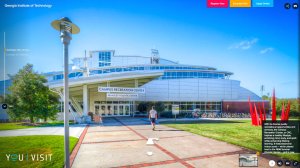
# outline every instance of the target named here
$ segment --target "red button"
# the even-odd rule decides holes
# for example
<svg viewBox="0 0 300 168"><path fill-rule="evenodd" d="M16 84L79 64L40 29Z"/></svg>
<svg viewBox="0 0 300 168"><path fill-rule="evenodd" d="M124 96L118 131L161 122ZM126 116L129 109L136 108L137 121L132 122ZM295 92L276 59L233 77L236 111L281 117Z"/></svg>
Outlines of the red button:
<svg viewBox="0 0 300 168"><path fill-rule="evenodd" d="M207 7L210 8L227 8L228 6L228 0L207 0Z"/></svg>

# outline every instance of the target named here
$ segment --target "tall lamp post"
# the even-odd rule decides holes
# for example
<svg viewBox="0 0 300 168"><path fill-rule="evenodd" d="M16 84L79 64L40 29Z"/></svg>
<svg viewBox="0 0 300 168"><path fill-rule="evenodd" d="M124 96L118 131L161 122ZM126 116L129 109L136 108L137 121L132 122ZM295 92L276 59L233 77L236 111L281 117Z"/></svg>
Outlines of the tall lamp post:
<svg viewBox="0 0 300 168"><path fill-rule="evenodd" d="M70 168L69 151L69 101L69 97L68 76L68 47L72 38L72 34L78 34L80 31L79 27L72 23L70 19L66 17L64 17L58 20L54 20L51 24L52 27L57 30L60 31L60 37L63 44L64 67L64 144L65 152L64 150L65 156L65 166L66 168Z"/></svg>

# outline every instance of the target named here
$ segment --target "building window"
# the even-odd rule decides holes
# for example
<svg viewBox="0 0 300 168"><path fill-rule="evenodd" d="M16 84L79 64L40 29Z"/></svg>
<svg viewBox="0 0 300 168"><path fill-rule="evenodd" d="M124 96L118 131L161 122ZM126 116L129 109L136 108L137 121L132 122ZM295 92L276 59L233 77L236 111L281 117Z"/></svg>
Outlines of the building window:
<svg viewBox="0 0 300 168"><path fill-rule="evenodd" d="M111 52L99 52L99 67L108 66L112 65L111 64Z"/></svg>

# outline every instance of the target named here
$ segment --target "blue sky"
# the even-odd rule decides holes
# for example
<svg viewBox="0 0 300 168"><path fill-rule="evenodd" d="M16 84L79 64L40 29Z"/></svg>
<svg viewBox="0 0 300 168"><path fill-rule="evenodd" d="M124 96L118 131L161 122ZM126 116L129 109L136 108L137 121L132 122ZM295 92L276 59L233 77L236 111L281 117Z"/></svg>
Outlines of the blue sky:
<svg viewBox="0 0 300 168"><path fill-rule="evenodd" d="M1 23L0 32L6 32L6 42L7 48L27 48L31 52L26 56L8 56L6 61L8 73L14 73L21 67L28 62L33 64L35 69L40 72L45 72L57 70L62 70L63 61L62 56L62 47L57 33L50 25L51 21L66 16L68 17L81 28L80 34L73 36L70 48L70 57L82 57L85 50L115 49L117 54L125 55L129 54L140 55L150 55L150 49L154 47L158 49L161 57L177 61L181 63L210 66L215 67L220 70L232 71L234 75L230 78L241 81L241 85L260 95L260 85L265 85L265 93L270 92L275 88L278 97L295 97L299 95L298 86L299 24L298 17L299 11L293 9L287 10L283 8L284 1L274 1L274 8L230 8L220 9L206 8L206 0L118 0L89 0L81 1L77 0L53 1L48 0L40 1L1 1ZM18 2L22 4L51 4L52 8L4 8L4 4L14 4ZM3 54L1 54L1 67L3 66ZM2 67L0 79L3 79ZM3 33L0 33L1 39L3 38ZM1 40L0 45L3 46L3 41ZM3 47L0 52L3 53Z"/></svg>

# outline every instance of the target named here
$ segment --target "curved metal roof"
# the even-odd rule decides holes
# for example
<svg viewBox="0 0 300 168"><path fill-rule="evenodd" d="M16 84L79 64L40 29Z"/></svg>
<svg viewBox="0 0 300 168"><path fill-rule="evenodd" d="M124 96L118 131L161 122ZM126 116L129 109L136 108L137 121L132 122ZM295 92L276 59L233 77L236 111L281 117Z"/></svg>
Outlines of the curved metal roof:
<svg viewBox="0 0 300 168"><path fill-rule="evenodd" d="M113 82L117 82L121 81L126 80L143 79L145 83L146 83L158 77L163 75L163 71L154 71L156 72L150 71L142 72L128 72L116 73L112 73L103 75L94 75L86 77L76 78L70 79L69 82L69 86L71 87L80 86L84 84L98 84L102 82L106 82L108 81ZM59 81L51 81L46 84L51 88L61 88L63 87L63 83L62 80L57 80Z"/></svg>

